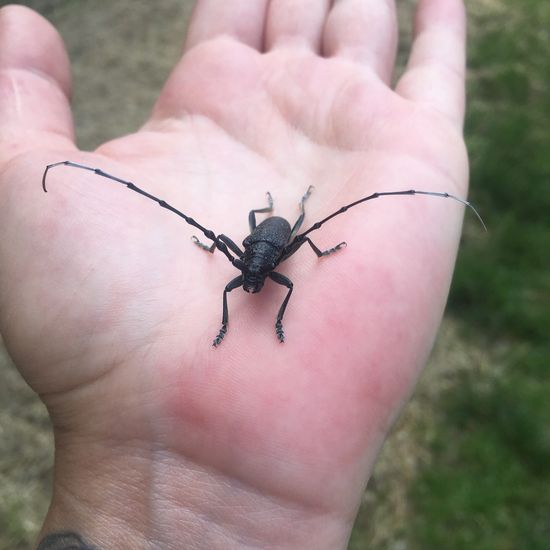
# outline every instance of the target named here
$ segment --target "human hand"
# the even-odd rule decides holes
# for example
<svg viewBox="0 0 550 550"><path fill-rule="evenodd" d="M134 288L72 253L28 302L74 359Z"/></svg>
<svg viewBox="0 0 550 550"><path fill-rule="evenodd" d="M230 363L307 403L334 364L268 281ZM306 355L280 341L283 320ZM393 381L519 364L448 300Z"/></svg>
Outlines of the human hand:
<svg viewBox="0 0 550 550"><path fill-rule="evenodd" d="M430 198L390 198L362 205L333 220L311 236L322 249L346 239L348 249L321 261L305 247L280 268L296 285L285 319L287 343L279 345L272 325L286 289L269 284L255 297L235 290L229 297L230 331L219 350L209 346L219 327L222 289L237 272L218 251L212 257L191 245L192 227L144 198L100 177L62 167L50 173L48 196L39 189L45 164L67 159L102 168L161 197L210 228L239 240L247 234L247 210L264 206L267 189L274 195L276 213L294 221L299 199L310 184L314 185L304 228L347 203L376 191L420 188L466 196L467 162L462 140L464 49L464 13L459 0L425 0L420 3L411 62L394 91L389 87L397 33L393 5L351 0L303 2L237 0L227 10L214 1L200 0L196 9L182 58L162 92L150 119L139 132L104 144L92 154L75 149L69 103L69 68L61 39L45 21L26 8L6 7L0 15L0 326L15 364L51 412L56 438L55 497L43 531L75 530L102 548L159 544L163 548L256 546L333 548L345 546L366 480L388 427L406 398L431 347L448 291L463 210L456 204Z"/></svg>

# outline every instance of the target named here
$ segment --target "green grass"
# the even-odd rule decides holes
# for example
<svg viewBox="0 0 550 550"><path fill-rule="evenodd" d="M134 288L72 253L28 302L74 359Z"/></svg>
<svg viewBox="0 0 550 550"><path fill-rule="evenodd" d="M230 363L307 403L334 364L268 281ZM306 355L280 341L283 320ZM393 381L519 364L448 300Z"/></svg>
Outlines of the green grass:
<svg viewBox="0 0 550 550"><path fill-rule="evenodd" d="M550 5L546 0L500 1L497 10L478 11L472 36L469 63L472 75L469 84L471 101L465 129L472 167L472 200L490 228L486 238L467 226L450 301L450 311L460 318L467 338L488 349L492 369L474 369L457 374L451 388L440 396L442 415L432 439L432 463L421 472L409 490L414 512L410 527L410 540L414 548L477 549L550 549L550 144L550 94L547 89L550 78Z"/></svg>
<svg viewBox="0 0 550 550"><path fill-rule="evenodd" d="M490 229L489 237L466 242L462 249L450 302L452 310L493 338L522 339L536 345L544 345L550 333L550 215L550 95L545 87L550 83L550 35L547 30L550 25L550 4L542 0L517 3L506 0L506 11L478 25L479 36L472 41L469 65L472 71L469 89L471 100L465 131L470 152L472 177L472 200L485 216Z"/></svg>
<svg viewBox="0 0 550 550"><path fill-rule="evenodd" d="M488 375L481 378L477 372L468 372L445 398L449 400L447 412L433 441L433 462L418 478L411 491L411 497L417 510L411 527L420 548L546 549L550 548L550 522L548 518L550 507L550 486L547 466L550 462L550 432L543 419L550 418L550 408L547 395L534 378L523 373L507 373L498 378Z"/></svg>

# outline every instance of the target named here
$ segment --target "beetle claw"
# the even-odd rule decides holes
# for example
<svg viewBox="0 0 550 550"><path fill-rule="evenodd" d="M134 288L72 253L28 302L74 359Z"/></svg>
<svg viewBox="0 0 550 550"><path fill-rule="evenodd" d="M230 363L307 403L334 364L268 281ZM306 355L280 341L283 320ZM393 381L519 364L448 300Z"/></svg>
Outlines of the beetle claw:
<svg viewBox="0 0 550 550"><path fill-rule="evenodd" d="M284 331L282 327L282 323L281 321L277 321L275 327L276 329L276 333L280 343L284 343L285 339Z"/></svg>
<svg viewBox="0 0 550 550"><path fill-rule="evenodd" d="M227 325L223 324L218 334L214 340L213 341L212 346L215 347L219 346L223 340L225 335L227 331Z"/></svg>

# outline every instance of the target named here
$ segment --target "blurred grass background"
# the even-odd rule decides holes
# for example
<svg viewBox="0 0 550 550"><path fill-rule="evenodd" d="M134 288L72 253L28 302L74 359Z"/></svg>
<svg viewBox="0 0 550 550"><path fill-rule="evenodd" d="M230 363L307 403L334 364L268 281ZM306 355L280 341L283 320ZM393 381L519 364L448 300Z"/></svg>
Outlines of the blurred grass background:
<svg viewBox="0 0 550 550"><path fill-rule="evenodd" d="M550 3L546 0L469 0L469 105L465 132L471 160L471 198L489 226L489 234L483 235L472 216L468 216L448 310L433 356L415 394L388 439L367 490L350 543L350 550L465 549L550 550L550 94ZM87 150L112 137L135 130L141 124L178 55L192 0L165 0L153 3L142 0L30 0L22 2L46 16L57 26L66 41L73 64L75 113L79 145ZM3 352L0 358L0 550L30 549L48 505L53 448L47 414ZM412 1L397 0L401 22L400 65L410 45Z"/></svg>

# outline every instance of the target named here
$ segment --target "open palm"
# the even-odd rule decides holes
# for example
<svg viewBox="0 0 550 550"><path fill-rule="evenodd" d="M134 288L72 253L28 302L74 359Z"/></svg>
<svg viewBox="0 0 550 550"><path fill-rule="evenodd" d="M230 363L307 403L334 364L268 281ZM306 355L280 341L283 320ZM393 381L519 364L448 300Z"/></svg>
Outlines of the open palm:
<svg viewBox="0 0 550 550"><path fill-rule="evenodd" d="M164 526L156 508L176 504L171 522L199 516L253 538L291 542L303 534L286 531L296 518L314 531L312 548L334 548L347 537L370 468L386 432L429 353L447 295L463 214L459 204L430 197L388 197L360 205L309 235L321 250L347 240L348 248L320 261L307 245L277 269L295 283L285 319L286 342L282 346L275 337L274 320L287 289L269 282L259 295L244 294L240 288L229 295L230 330L219 349L210 346L220 326L223 287L238 273L220 252L211 255L192 245L191 235L207 240L181 219L111 180L63 165L48 173L48 195L41 193L40 178L47 163L68 160L103 169L162 198L206 227L240 242L248 234L247 211L266 206L265 191L273 195L276 213L294 222L301 197L310 184L315 187L306 207L304 228L350 202L377 191L419 189L465 195L468 169L462 140L464 19L460 1L424 0L419 6L415 41L409 66L394 91L387 85L393 70L396 31L393 8L381 10L368 1L306 2L292 15L287 2L238 1L229 14L217 2L198 1L183 57L164 88L149 120L139 132L104 144L91 154L74 148L67 96L69 72L63 47L54 30L29 9L11 8L1 11L0 36L6 53L3 58L0 205L0 326L10 352L24 377L48 405L56 431L57 476L68 495L90 489L100 478L125 487L130 478L150 493L115 498L141 502L140 514L151 522L149 534L170 549L173 535ZM44 531L74 525L87 532L84 510L66 524L70 498L59 488ZM32 52L20 53L25 35L34 36ZM90 504L119 515L97 495ZM272 518L259 525L244 520L247 515ZM5 30L16 25L23 31L11 38ZM104 540L92 530L92 540Z"/></svg>

